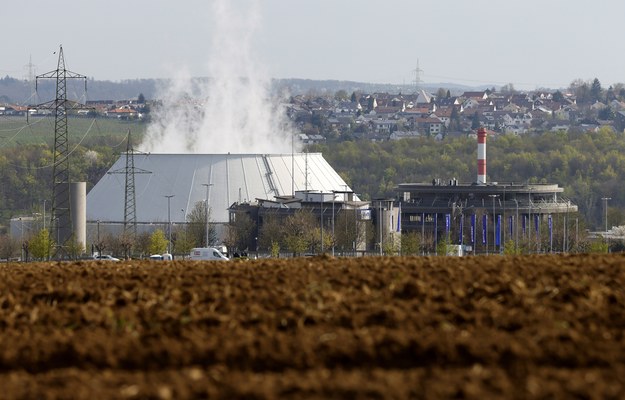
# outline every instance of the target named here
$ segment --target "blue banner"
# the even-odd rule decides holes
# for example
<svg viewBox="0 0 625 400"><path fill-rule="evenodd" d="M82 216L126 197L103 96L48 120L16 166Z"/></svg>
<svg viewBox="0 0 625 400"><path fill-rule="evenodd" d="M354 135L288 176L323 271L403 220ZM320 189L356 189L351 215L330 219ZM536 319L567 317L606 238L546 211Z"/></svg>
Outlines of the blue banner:
<svg viewBox="0 0 625 400"><path fill-rule="evenodd" d="M434 239L436 243L438 239L437 230L437 215L435 212L434 217Z"/></svg>
<svg viewBox="0 0 625 400"><path fill-rule="evenodd" d="M537 238L539 237L539 215L535 213L534 218L535 230Z"/></svg>
<svg viewBox="0 0 625 400"><path fill-rule="evenodd" d="M474 214L472 215L471 216L471 224L470 237L470 241L474 246L475 242L475 238L476 220L476 215Z"/></svg>
<svg viewBox="0 0 625 400"><path fill-rule="evenodd" d="M524 215L522 217L522 232L524 236L526 232L526 221L527 217L528 216Z"/></svg>
<svg viewBox="0 0 625 400"><path fill-rule="evenodd" d="M487 242L487 215L483 215L482 222L482 244L486 244Z"/></svg>
<svg viewBox="0 0 625 400"><path fill-rule="evenodd" d="M446 214L445 217L445 229L446 237L449 233L450 229L450 214Z"/></svg>
<svg viewBox="0 0 625 400"><path fill-rule="evenodd" d="M514 236L513 235L513 217L511 216L509 216L509 227L510 237Z"/></svg>
<svg viewBox="0 0 625 400"><path fill-rule="evenodd" d="M548 219L549 235L550 245L550 249L551 251L553 241L552 230L552 216L550 215L549 214Z"/></svg>
<svg viewBox="0 0 625 400"><path fill-rule="evenodd" d="M501 244L501 215L497 215L496 231L495 244L496 246L500 246Z"/></svg>
<svg viewBox="0 0 625 400"><path fill-rule="evenodd" d="M462 245L463 243L463 230L464 216L462 213L460 216L460 221L459 238L459 244Z"/></svg>

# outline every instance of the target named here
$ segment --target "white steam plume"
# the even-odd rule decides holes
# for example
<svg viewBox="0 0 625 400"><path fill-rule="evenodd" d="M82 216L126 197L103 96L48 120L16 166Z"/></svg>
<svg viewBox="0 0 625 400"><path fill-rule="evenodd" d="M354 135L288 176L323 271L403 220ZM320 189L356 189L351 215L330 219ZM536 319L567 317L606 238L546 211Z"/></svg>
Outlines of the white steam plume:
<svg viewBox="0 0 625 400"><path fill-rule="evenodd" d="M254 56L252 47L253 39L260 26L260 12L257 2L240 9L234 9L232 0L213 0L212 5L213 23L211 49L208 67L208 79L194 80L183 69L179 69L177 75L159 95L162 105L152 110L153 118L141 147L143 151L159 153L291 153L293 133L280 105L282 99L270 98L270 80L267 73Z"/></svg>

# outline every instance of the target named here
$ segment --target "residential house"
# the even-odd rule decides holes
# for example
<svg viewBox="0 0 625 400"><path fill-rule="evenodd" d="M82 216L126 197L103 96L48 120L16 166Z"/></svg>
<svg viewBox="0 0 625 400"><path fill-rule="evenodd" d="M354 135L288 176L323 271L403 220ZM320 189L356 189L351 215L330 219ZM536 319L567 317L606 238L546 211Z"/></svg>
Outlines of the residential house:
<svg viewBox="0 0 625 400"><path fill-rule="evenodd" d="M417 131L427 135L435 136L436 135L443 132L444 127L444 123L440 119L433 117L426 118L416 118L414 122L415 122L415 128Z"/></svg>
<svg viewBox="0 0 625 400"><path fill-rule="evenodd" d="M326 141L326 139L324 136L315 134L313 135L302 134L304 133L298 135L298 137L301 143L306 144L313 144L322 143Z"/></svg>
<svg viewBox="0 0 625 400"><path fill-rule="evenodd" d="M334 110L335 114L346 114L355 115L359 112L362 112L362 107L360 103L359 102L343 101L337 104Z"/></svg>
<svg viewBox="0 0 625 400"><path fill-rule="evenodd" d="M9 104L0 104L0 115L11 116L22 116L26 115L27 110L27 106L21 106Z"/></svg>
<svg viewBox="0 0 625 400"><path fill-rule="evenodd" d="M458 97L454 96L450 97L444 97L436 100L436 103L441 107L456 106L461 105L461 102L460 102Z"/></svg>
<svg viewBox="0 0 625 400"><path fill-rule="evenodd" d="M567 122L563 121L559 121L555 120L557 121L550 121L546 122L543 126L546 130L554 132L566 132L569 130L570 126L571 125Z"/></svg>
<svg viewBox="0 0 625 400"><path fill-rule="evenodd" d="M141 117L140 113L134 108L130 105L126 104L119 107L116 107L105 112L105 116L111 118L117 118L123 120L129 120L139 118Z"/></svg>
<svg viewBox="0 0 625 400"><path fill-rule="evenodd" d="M371 128L374 133L378 133L390 134L392 131L397 129L397 120L383 119L375 119L370 121Z"/></svg>
<svg viewBox="0 0 625 400"><path fill-rule="evenodd" d="M460 97L466 99L486 100L489 96L487 91L468 91L463 93Z"/></svg>
<svg viewBox="0 0 625 400"><path fill-rule="evenodd" d="M451 120L451 116L453 112L453 106L445 106L447 107L442 107L440 108L435 112L429 115L433 118L437 118L443 123L446 128L449 127L450 122Z"/></svg>

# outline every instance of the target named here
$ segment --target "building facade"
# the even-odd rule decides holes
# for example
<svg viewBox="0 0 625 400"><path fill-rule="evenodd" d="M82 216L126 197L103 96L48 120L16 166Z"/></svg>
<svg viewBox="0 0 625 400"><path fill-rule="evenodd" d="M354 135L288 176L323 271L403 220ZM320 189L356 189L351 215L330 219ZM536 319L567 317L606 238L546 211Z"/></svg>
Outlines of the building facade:
<svg viewBox="0 0 625 400"><path fill-rule="evenodd" d="M397 190L401 212L401 233L414 232L421 233L424 237L430 235L436 243L442 241L463 246L470 254L503 253L506 246L523 247L528 251L536 252L567 251L576 214L578 210L577 206L562 196L563 189L554 184L500 184L496 183L478 184L460 184L453 179L443 183L434 179L431 184L413 183L398 184Z"/></svg>

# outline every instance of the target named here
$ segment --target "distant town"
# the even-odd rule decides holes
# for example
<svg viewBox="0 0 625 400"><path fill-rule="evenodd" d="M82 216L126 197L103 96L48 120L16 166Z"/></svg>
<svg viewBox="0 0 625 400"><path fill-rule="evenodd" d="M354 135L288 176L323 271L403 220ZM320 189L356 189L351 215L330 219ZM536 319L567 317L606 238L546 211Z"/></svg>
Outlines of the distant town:
<svg viewBox="0 0 625 400"><path fill-rule="evenodd" d="M465 135L482 126L495 133L520 135L574 129L590 131L607 125L619 133L625 129L625 84L616 84L605 89L597 78L591 81L576 80L567 89L526 91L515 90L512 84L497 88L458 91L458 87L431 89L415 87L394 92L350 90L355 87L380 89L374 85L334 82L335 88L348 87L330 92L328 82L317 82L317 87L310 81L282 81L277 85L281 94L286 90L300 92L277 101L282 102L287 115L297 129L303 142L310 143L350 139L367 139L373 141L386 141L412 137L427 136L438 138ZM126 86L137 89L145 89L150 94L137 93L135 98L123 100L86 100L86 107L73 110L76 116L111 118L123 120L150 120L150 112L162 105L160 100L148 97L154 95L153 84L147 85L142 81L127 81ZM28 86L26 82L7 77L0 80L0 93L15 93L0 97L0 115L8 116L39 115L52 114L50 109L32 107L14 100L18 96L26 97ZM103 90L103 83L96 84L98 95L109 93L117 97L125 83L111 84L115 90ZM202 99L190 100L201 104Z"/></svg>

